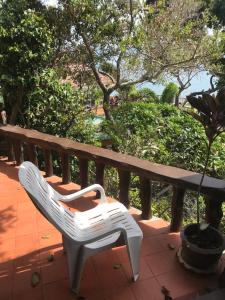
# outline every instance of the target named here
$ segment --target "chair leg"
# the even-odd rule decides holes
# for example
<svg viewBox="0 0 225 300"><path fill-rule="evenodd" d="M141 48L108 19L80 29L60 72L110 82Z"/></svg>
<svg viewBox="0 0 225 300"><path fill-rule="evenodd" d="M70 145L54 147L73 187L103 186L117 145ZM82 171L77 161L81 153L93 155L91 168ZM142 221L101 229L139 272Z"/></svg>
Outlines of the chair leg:
<svg viewBox="0 0 225 300"><path fill-rule="evenodd" d="M64 242L67 255L68 268L69 272L69 278L70 288L75 292L79 292L74 290L74 284L76 277L76 270L78 266L79 254L81 250L81 246L75 244L67 238L65 236L64 238Z"/></svg>
<svg viewBox="0 0 225 300"><path fill-rule="evenodd" d="M135 281L137 280L139 276L140 266L140 257L141 247L142 237L138 236L137 237L133 237L128 239L127 244L127 248L129 256L131 266L133 274L133 280Z"/></svg>
<svg viewBox="0 0 225 300"><path fill-rule="evenodd" d="M82 249L79 253L77 261L76 269L75 270L72 284L71 288L74 293L77 294L79 293L80 282L81 280L82 273L84 266L86 260L89 255L84 255L86 254L84 249Z"/></svg>

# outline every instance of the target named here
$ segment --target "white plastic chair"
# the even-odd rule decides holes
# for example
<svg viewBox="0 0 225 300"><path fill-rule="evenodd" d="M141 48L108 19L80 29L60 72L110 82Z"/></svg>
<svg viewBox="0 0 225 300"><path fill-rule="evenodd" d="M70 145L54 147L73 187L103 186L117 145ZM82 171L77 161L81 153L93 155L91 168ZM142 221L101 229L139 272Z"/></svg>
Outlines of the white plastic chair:
<svg viewBox="0 0 225 300"><path fill-rule="evenodd" d="M26 161L21 164L19 171L19 180L22 185L39 211L62 233L64 248L67 254L70 284L71 290L78 294L81 275L85 261L88 257L106 249L112 248L122 238L127 247L129 257L134 281L138 280L139 272L140 249L143 236L142 232L137 224L124 205L118 202L108 203L104 190L100 185L95 184L70 195L61 195L51 187L41 175L37 167L30 162ZM82 212L72 212L63 206L60 202L68 202L76 199L82 196L86 193L92 191L100 191L100 203L95 207L89 210Z"/></svg>

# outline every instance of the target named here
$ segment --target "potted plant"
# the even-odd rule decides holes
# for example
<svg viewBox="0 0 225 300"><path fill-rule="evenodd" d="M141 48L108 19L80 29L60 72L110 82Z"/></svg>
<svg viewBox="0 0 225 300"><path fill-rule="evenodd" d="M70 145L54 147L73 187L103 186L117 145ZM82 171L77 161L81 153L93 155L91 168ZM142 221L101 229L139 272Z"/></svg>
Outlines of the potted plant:
<svg viewBox="0 0 225 300"><path fill-rule="evenodd" d="M216 229L210 225L205 223L200 223L200 210L199 199L202 185L206 172L211 152L211 148L215 140L221 133L225 131L225 88L221 88L217 93L216 97L206 93L203 93L201 97L196 97L192 95L187 96L187 100L195 110L188 111L189 114L203 125L205 130L207 149L204 167L197 194L197 223L187 225L181 232L182 245L178 252L179 261L184 264L185 267L199 273L212 273L215 269L222 254L224 248L223 235Z"/></svg>

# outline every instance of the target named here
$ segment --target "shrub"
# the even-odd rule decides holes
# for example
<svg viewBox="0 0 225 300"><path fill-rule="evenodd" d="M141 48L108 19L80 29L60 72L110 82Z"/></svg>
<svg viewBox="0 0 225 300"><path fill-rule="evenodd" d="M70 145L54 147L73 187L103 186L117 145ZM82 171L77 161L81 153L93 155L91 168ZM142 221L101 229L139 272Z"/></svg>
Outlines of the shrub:
<svg viewBox="0 0 225 300"><path fill-rule="evenodd" d="M110 135L120 152L132 155L154 162L178 167L198 172L202 172L206 148L204 138L205 137L203 128L191 116L175 107L168 104L157 104L137 103L125 103L113 111L115 125L111 126L107 122L104 127L107 133ZM225 178L225 172L224 166L225 156L225 135L223 134L216 140L212 150L214 159L209 164L207 172L209 175L220 178ZM169 191L159 199L158 194L166 185L155 182L153 186L153 213L158 216L166 219L170 219L171 197L171 191ZM130 197L133 205L140 208L139 187L139 181L138 177L132 176L130 193ZM196 218L192 209L194 205L192 192L186 194L184 212L184 219L188 220ZM117 179L111 176L110 183L113 189L116 184Z"/></svg>
<svg viewBox="0 0 225 300"><path fill-rule="evenodd" d="M161 98L161 102L166 103L170 103L170 104L174 102L174 100L178 93L179 89L179 87L174 83L169 83L165 88L163 91Z"/></svg>

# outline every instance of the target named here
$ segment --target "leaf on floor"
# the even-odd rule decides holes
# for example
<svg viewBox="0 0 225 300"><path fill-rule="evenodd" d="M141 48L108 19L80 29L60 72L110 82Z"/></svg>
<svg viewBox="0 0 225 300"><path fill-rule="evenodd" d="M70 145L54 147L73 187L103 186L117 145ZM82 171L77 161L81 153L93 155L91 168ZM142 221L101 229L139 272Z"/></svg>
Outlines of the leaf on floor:
<svg viewBox="0 0 225 300"><path fill-rule="evenodd" d="M43 239L49 239L51 237L49 236L51 235L47 234L40 237Z"/></svg>
<svg viewBox="0 0 225 300"><path fill-rule="evenodd" d="M168 300L173 300L173 299L170 295L170 291L164 286L162 286L161 289L162 294L166 297L163 299Z"/></svg>
<svg viewBox="0 0 225 300"><path fill-rule="evenodd" d="M47 260L49 262L55 261L54 260L54 256L55 255L52 254L48 255Z"/></svg>
<svg viewBox="0 0 225 300"><path fill-rule="evenodd" d="M174 250L176 248L175 245L171 244L172 243L168 243L168 245L167 245L170 250Z"/></svg>
<svg viewBox="0 0 225 300"><path fill-rule="evenodd" d="M120 269L122 265L120 264L114 264L113 267L115 269Z"/></svg>
<svg viewBox="0 0 225 300"><path fill-rule="evenodd" d="M33 274L32 272L31 281L31 285L32 287L36 287L40 282L41 278L40 279L40 274L38 272L34 272Z"/></svg>

